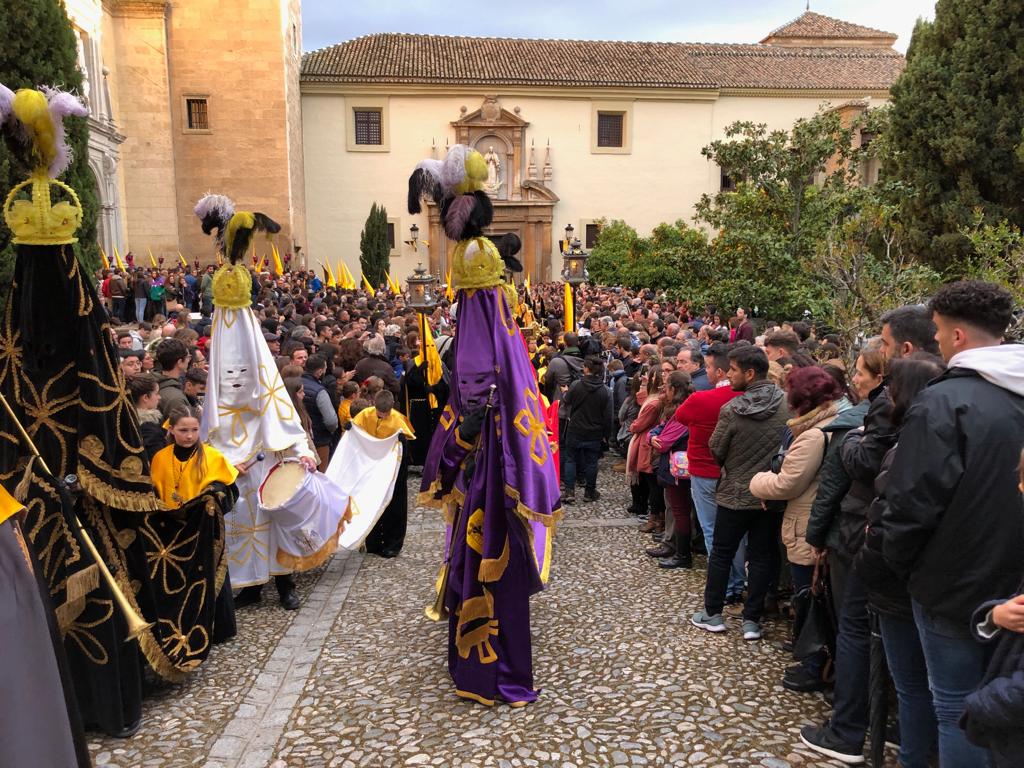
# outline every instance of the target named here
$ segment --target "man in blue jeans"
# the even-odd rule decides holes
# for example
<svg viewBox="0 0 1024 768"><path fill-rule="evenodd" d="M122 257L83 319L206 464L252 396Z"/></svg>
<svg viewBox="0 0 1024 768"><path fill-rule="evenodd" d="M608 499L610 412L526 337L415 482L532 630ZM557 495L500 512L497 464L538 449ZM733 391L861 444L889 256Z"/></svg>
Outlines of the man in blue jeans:
<svg viewBox="0 0 1024 768"><path fill-rule="evenodd" d="M945 768L974 768L990 764L988 752L969 743L959 725L967 696L979 685L986 668L989 650L971 637L972 611L988 599L1014 593L1024 572L1024 510L1017 488L1017 466L1024 441L1024 345L1000 345L1015 308L1010 292L993 284L979 281L961 281L942 287L930 301L939 349L949 368L916 398L904 418L886 492L889 505L882 518L882 554L894 571L907 578L915 619L925 659L939 733L940 764Z"/></svg>
<svg viewBox="0 0 1024 768"><path fill-rule="evenodd" d="M584 502L596 501L599 497L596 487L598 465L603 441L607 439L609 427L608 411L611 394L604 384L604 365L600 356L590 355L583 360L583 377L565 390L561 403L568 413L564 444L561 448L565 451L562 504L575 504L576 471L581 471L585 481Z"/></svg>
<svg viewBox="0 0 1024 768"><path fill-rule="evenodd" d="M676 410L675 419L689 428L688 455L691 480L691 494L697 518L702 530L709 559L712 552L718 504L715 496L720 476L720 469L709 448L709 441L717 423L721 407L741 393L732 389L727 378L729 347L720 343L712 346L708 351L705 364L706 377L711 386L708 390L695 392ZM727 588L726 603L737 601L743 592L745 577L745 537L737 548Z"/></svg>

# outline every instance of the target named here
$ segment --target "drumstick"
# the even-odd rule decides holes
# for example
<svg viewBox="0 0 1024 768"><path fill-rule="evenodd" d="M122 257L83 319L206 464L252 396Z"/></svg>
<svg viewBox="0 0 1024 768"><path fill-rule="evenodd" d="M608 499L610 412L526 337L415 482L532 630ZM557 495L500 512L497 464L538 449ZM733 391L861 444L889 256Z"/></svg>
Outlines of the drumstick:
<svg viewBox="0 0 1024 768"><path fill-rule="evenodd" d="M265 453L261 451L254 456L251 460L241 465L240 469L242 472L246 472L254 465L258 462L262 462L265 458Z"/></svg>

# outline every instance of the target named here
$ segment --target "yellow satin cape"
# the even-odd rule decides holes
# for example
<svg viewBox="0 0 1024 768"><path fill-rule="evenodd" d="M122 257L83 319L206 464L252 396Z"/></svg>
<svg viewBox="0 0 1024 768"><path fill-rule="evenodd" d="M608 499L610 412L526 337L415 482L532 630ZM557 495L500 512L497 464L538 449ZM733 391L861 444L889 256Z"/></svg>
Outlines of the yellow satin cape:
<svg viewBox="0 0 1024 768"><path fill-rule="evenodd" d="M404 415L395 409L391 410L390 414L385 419L380 419L375 408L371 406L361 411L352 419L353 423L371 436L380 439L388 438L398 432L405 434L409 439L415 439L415 433Z"/></svg>
<svg viewBox="0 0 1024 768"><path fill-rule="evenodd" d="M237 471L218 450L208 445L203 446L203 458L205 470L201 475L198 468L199 452L194 453L187 461L181 462L174 455L174 445L172 444L159 451L153 458L151 465L151 475L156 493L167 506L175 508L195 498L209 485L214 482L221 482L228 486L234 483L238 475ZM173 497L176 492L179 498Z"/></svg>

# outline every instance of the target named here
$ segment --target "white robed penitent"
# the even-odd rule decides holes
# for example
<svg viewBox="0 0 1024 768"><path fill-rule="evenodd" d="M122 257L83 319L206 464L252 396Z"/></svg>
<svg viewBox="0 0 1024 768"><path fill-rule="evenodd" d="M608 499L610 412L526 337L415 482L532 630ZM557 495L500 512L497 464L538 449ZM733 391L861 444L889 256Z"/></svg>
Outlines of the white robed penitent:
<svg viewBox="0 0 1024 768"><path fill-rule="evenodd" d="M248 273L244 268L224 266L215 278L212 341L207 392L202 415L201 433L204 440L221 452L234 466L249 465L248 471L238 477L239 500L225 519L230 579L234 588L265 583L271 576L318 567L336 550L348 503L339 490L322 473L312 473L297 491L295 504L309 505L310 498L316 498L315 508L302 510L302 514L276 514L260 505L259 493L269 473L281 462L307 456L317 461L256 318L249 307L237 307L241 297L248 298ZM232 298L217 302L223 293Z"/></svg>

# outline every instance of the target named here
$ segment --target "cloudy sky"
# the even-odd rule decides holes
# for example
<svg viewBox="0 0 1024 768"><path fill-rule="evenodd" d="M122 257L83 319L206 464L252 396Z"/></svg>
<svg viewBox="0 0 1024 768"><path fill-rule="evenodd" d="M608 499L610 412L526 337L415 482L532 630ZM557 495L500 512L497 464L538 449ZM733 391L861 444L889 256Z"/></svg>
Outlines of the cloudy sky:
<svg viewBox="0 0 1024 768"><path fill-rule="evenodd" d="M806 0L517 0L505 3L469 3L446 0L372 0L363 3L346 0L303 0L304 50L312 50L371 33L394 32L510 37L739 43L752 43L804 12ZM904 52L917 17L933 18L935 0L811 0L812 11L899 34L897 48Z"/></svg>

